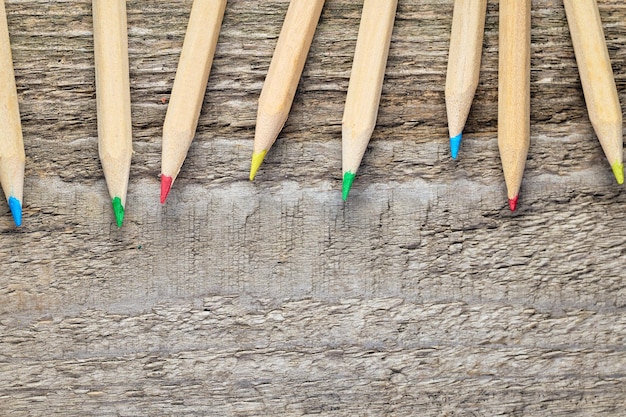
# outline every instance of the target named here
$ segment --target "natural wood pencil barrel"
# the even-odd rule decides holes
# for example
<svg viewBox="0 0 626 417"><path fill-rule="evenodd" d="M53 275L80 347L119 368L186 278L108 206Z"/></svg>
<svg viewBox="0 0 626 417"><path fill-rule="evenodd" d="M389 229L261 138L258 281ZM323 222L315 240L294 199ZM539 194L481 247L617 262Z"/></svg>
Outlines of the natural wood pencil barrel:
<svg viewBox="0 0 626 417"><path fill-rule="evenodd" d="M93 0L93 28L96 83L97 117L99 152L102 166L110 195L113 201L118 226L120 226L125 205L132 152L132 132L127 33L126 0ZM121 204L121 219L118 210Z"/></svg>
<svg viewBox="0 0 626 417"><path fill-rule="evenodd" d="M273 144L286 122L320 16L325 0L291 0L259 99L250 179L253 179L266 153Z"/></svg>
<svg viewBox="0 0 626 417"><path fill-rule="evenodd" d="M162 161L162 175L168 177L168 183L167 192L179 173L195 134L217 43L226 4L226 0L194 0L174 82L163 128ZM160 198L164 202L164 194Z"/></svg>
<svg viewBox="0 0 626 417"><path fill-rule="evenodd" d="M17 94L12 57L4 0L0 0L0 104L3 108L0 112L0 183L13 215L15 222L19 227L21 223L21 209L23 194L25 156Z"/></svg>
<svg viewBox="0 0 626 417"><path fill-rule="evenodd" d="M622 113L607 47L596 0L564 0L565 8L588 112L592 124L606 156L612 168L618 183L624 183L623 164Z"/></svg>
<svg viewBox="0 0 626 417"><path fill-rule="evenodd" d="M469 113L479 80L479 79L487 0L455 0L453 14L446 80L445 93L449 132L450 138L460 138ZM454 159L457 155L454 148L452 152ZM455 142L451 141L451 147Z"/></svg>
<svg viewBox="0 0 626 417"><path fill-rule="evenodd" d="M343 196L345 200L358 169L376 124L384 77L397 6L397 0L365 0L363 8L351 74L342 122L342 166L344 181L344 189Z"/></svg>
<svg viewBox="0 0 626 417"><path fill-rule="evenodd" d="M501 0L499 8L500 19L499 24L498 121L498 143L510 207L515 210L523 175L530 142L530 60L531 0Z"/></svg>

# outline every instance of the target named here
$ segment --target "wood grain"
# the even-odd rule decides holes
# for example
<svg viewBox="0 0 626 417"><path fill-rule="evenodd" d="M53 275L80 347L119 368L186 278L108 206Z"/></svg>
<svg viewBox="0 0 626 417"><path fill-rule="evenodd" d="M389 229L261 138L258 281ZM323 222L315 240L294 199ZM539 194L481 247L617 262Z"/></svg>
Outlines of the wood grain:
<svg viewBox="0 0 626 417"><path fill-rule="evenodd" d="M265 160L265 174L252 184L247 179L258 98L288 3L284 0L229 0L196 136L166 207L158 205L162 125L192 1L132 0L127 4L134 148L124 228L117 230L98 160L91 9L90 1L6 0L27 161L23 228L15 229L6 205L0 205L0 414L14 416L47 415L81 416L180 415L360 415L429 416L483 415L620 416L626 405L626 317L624 188L615 184L587 115L562 3L556 0L533 0L531 99L531 142L518 213L508 212L497 146L497 2L489 2L480 82L464 136L463 152L456 163L449 158L444 91L453 2L444 0L400 1L376 129L359 171L360 185L345 204L341 202L341 120L360 16L361 2L330 0L326 2L287 124ZM626 102L626 4L617 0L598 2L621 102Z"/></svg>

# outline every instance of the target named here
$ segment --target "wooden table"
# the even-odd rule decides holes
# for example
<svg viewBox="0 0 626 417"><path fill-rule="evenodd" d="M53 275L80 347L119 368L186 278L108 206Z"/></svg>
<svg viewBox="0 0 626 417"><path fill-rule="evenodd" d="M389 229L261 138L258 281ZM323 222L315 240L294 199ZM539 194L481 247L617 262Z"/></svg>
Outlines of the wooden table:
<svg viewBox="0 0 626 417"><path fill-rule="evenodd" d="M453 0L400 0L377 127L347 203L341 202L341 120L362 2L327 0L289 119L253 184L247 180L258 97L288 3L284 0L229 0L195 141L165 207L158 202L162 126L192 0L132 0L128 6L134 149L125 224L116 228L98 157L90 1L6 0L27 156L23 228L14 228L5 203L0 206L0 414L10 416L51 415L75 416L200 415L225 416L292 415L372 416L623 415L626 402L625 190L616 184L588 119L561 1L533 0L531 144L518 212L508 211L497 145L497 2L489 1L481 80L458 162L449 157L443 93ZM598 0L622 104L626 103L626 5L621 0Z"/></svg>

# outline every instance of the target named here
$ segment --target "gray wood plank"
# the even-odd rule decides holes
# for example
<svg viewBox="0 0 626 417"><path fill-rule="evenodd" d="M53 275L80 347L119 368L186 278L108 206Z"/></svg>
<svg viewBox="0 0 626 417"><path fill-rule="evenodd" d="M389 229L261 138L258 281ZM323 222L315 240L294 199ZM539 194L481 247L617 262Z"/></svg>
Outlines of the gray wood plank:
<svg viewBox="0 0 626 417"><path fill-rule="evenodd" d="M15 230L5 204L0 206L0 415L128 416L141 415L359 415L436 416L481 415L621 416L626 405L626 314L624 189L616 184L588 120L562 4L556 0L533 0L531 144L518 212L508 212L497 146L497 2L489 2L481 80L458 162L449 159L443 91L452 6L451 0L400 1L377 127L347 203L340 198L341 119L362 2L327 0L289 119L253 184L247 180L257 101L288 1L229 0L195 141L165 207L158 204L161 129L192 1L131 0L128 7L134 147L125 226L116 229L98 159L90 1L6 0L27 155L24 226ZM626 103L626 5L617 0L599 1L621 101Z"/></svg>

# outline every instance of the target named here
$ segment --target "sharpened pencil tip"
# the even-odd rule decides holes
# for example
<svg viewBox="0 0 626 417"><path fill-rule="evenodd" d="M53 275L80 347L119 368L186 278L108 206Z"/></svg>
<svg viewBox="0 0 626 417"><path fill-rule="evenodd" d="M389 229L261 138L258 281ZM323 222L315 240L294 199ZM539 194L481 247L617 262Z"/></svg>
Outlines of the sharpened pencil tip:
<svg viewBox="0 0 626 417"><path fill-rule="evenodd" d="M451 156L453 159L457 159L458 153L459 151L462 138L462 133L450 138L450 146Z"/></svg>
<svg viewBox="0 0 626 417"><path fill-rule="evenodd" d="M123 223L124 215L124 208L119 197L116 197L112 199L112 203L113 209L115 215L116 221L118 228L121 228Z"/></svg>
<svg viewBox="0 0 626 417"><path fill-rule="evenodd" d="M13 197L10 197L8 201L9 207L16 226L21 226L22 222L22 207L20 202L17 198Z"/></svg>
<svg viewBox="0 0 626 417"><path fill-rule="evenodd" d="M516 210L519 196L519 194L513 198L508 200L510 209L513 213Z"/></svg>
<svg viewBox="0 0 626 417"><path fill-rule="evenodd" d="M160 202L162 204L164 204L170 191L172 185L173 179L172 177L164 174L162 174L161 177L161 181Z"/></svg>
<svg viewBox="0 0 626 417"><path fill-rule="evenodd" d="M342 188L342 197L344 201L346 201L348 197L348 195L353 183L356 176L356 173L349 172L345 172L344 174Z"/></svg>
<svg viewBox="0 0 626 417"><path fill-rule="evenodd" d="M624 167L623 163L615 162L611 167L618 184L620 184L620 185L624 183Z"/></svg>
<svg viewBox="0 0 626 417"><path fill-rule="evenodd" d="M267 149L262 151L253 153L252 158L250 170L250 174L249 178L251 182L255 177L257 172L263 161L267 153Z"/></svg>

